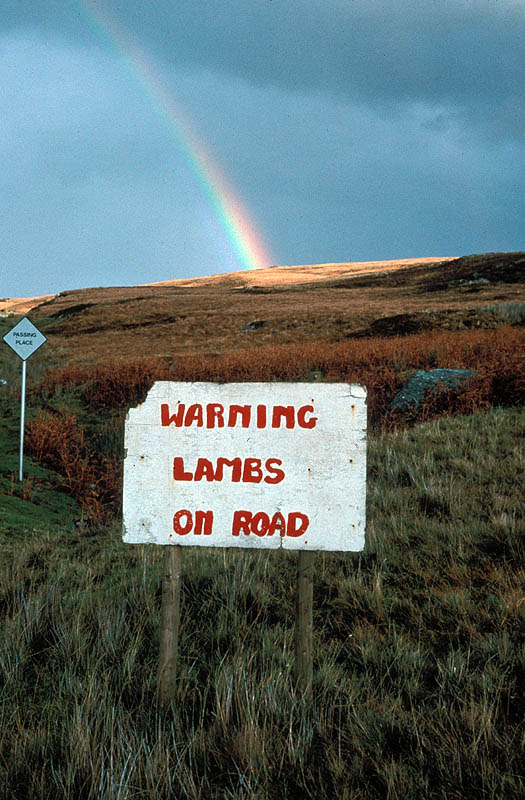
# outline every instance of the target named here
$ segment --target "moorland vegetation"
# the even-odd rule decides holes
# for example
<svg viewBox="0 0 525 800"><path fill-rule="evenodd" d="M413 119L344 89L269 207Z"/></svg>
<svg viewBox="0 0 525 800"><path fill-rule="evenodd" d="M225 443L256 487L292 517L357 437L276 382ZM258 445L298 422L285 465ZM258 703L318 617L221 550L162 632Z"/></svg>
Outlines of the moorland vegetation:
<svg viewBox="0 0 525 800"><path fill-rule="evenodd" d="M358 337L334 334L290 341L242 340L242 346L181 349L170 357L153 347L148 357L63 358L67 346L34 354L29 373L26 472L22 485L17 482L19 366L3 348L0 363L8 383L0 388L0 609L0 798L243 798L440 799L517 798L525 795L525 627L524 514L521 483L525 426L522 316L514 299L501 325L378 336L362 335L363 319L356 326ZM300 695L293 683L294 553L187 548L183 560L183 605L175 702L167 712L155 707L155 688L160 622L161 548L123 545L120 533L123 427L126 409L142 400L155 380L282 381L307 380L314 375L324 380L365 383L369 397L367 544L362 554L318 553L314 589L314 680L312 700ZM414 369L473 368L477 374L463 392L437 391L419 408L403 415L390 413L391 400ZM45 331L70 322L49 315L49 306L33 319ZM484 299L494 305L496 295L510 297L507 284ZM396 301L384 314L401 312ZM14 320L2 320L2 336Z"/></svg>

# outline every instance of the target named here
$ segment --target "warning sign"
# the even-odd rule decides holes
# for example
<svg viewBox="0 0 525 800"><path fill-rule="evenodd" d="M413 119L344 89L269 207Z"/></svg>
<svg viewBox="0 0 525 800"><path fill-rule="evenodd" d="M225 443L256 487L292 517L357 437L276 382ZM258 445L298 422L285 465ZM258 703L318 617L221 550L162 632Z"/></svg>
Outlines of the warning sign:
<svg viewBox="0 0 525 800"><path fill-rule="evenodd" d="M366 484L366 390L358 385L310 383L257 383L229 384L159 382L152 387L145 402L129 411L126 423L123 502L123 539L130 543L142 543L349 551L364 549Z"/></svg>

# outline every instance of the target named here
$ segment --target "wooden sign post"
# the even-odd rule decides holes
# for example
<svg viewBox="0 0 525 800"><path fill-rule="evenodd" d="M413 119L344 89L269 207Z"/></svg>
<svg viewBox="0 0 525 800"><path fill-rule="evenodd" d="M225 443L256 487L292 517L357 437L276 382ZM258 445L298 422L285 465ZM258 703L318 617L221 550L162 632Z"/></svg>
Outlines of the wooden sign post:
<svg viewBox="0 0 525 800"><path fill-rule="evenodd" d="M182 565L181 546L166 547L163 568L161 618L161 631L159 661L157 684L157 702L162 708L170 705L173 699L174 693L178 647L178 638L180 623L180 596Z"/></svg>
<svg viewBox="0 0 525 800"><path fill-rule="evenodd" d="M364 547L366 484L366 391L359 385L314 383L262 383L228 384L159 382L152 387L145 402L129 411L126 423L123 502L123 540L129 543L169 545L164 564L161 645L157 692L160 705L169 705L173 697L180 607L180 553L183 546L229 547L298 550L296 641L296 676L298 688L309 695L312 684L312 590L315 550L359 551Z"/></svg>
<svg viewBox="0 0 525 800"><path fill-rule="evenodd" d="M296 597L295 651L295 678L297 689L308 697L311 696L313 676L313 584L315 560L315 552L309 551L300 551L298 555Z"/></svg>
<svg viewBox="0 0 525 800"><path fill-rule="evenodd" d="M313 585L315 562L315 552L303 550L298 552L296 586L295 652L295 681L296 687L307 699L311 697L313 678ZM322 381L322 371L312 371L309 376L312 381Z"/></svg>

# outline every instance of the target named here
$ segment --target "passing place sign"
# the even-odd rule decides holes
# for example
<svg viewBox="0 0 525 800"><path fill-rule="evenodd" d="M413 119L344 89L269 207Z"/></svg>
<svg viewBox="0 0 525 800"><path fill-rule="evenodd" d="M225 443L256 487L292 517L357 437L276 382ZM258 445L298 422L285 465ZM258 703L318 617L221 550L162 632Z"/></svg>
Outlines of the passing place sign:
<svg viewBox="0 0 525 800"><path fill-rule="evenodd" d="M130 410L126 419L123 500L123 538L127 543L316 550L360 551L364 548L366 485L366 390L358 385L314 383L242 383L234 384L159 382L152 387L144 403Z"/></svg>
<svg viewBox="0 0 525 800"><path fill-rule="evenodd" d="M10 330L3 338L6 343L12 348L23 361L27 360L42 344L46 342L46 338L36 327L30 320L24 317L21 321Z"/></svg>

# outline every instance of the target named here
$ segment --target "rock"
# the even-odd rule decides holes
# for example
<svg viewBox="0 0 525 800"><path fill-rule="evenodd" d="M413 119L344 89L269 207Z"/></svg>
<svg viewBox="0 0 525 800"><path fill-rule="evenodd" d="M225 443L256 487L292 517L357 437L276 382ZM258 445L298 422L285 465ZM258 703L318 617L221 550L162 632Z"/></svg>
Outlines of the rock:
<svg viewBox="0 0 525 800"><path fill-rule="evenodd" d="M390 410L402 413L419 408L428 393L438 385L444 390L450 389L460 391L463 385L475 376L476 371L467 369L434 369L429 371L419 370L414 373L403 386L390 405Z"/></svg>
<svg viewBox="0 0 525 800"><path fill-rule="evenodd" d="M263 320L256 320L246 325L242 328L242 332L247 332L252 331L264 326L267 322Z"/></svg>
<svg viewBox="0 0 525 800"><path fill-rule="evenodd" d="M525 307L525 303L516 302L466 309L444 309L437 311L426 311L407 313L382 317L372 321L366 329L355 330L345 334L345 338L384 337L390 337L437 330L462 330L476 328L495 329L506 324L513 324L513 319L518 323L521 318L525 319L525 311L521 312L518 307ZM505 309L498 310L501 305Z"/></svg>

